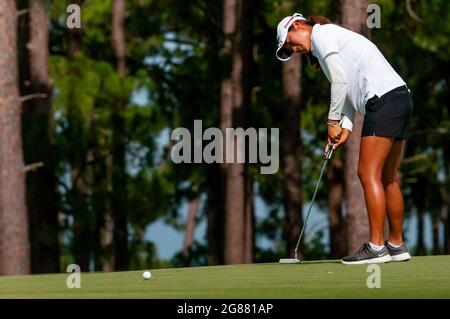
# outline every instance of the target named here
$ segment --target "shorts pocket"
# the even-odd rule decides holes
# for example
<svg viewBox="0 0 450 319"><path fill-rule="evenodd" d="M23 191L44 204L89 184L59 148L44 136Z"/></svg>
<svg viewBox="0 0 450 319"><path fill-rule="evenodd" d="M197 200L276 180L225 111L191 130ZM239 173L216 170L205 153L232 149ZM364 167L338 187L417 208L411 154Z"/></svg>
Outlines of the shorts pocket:
<svg viewBox="0 0 450 319"><path fill-rule="evenodd" d="M375 95L366 102L366 104L365 108L366 112L376 112L379 108L380 104L379 102L380 98L376 95Z"/></svg>

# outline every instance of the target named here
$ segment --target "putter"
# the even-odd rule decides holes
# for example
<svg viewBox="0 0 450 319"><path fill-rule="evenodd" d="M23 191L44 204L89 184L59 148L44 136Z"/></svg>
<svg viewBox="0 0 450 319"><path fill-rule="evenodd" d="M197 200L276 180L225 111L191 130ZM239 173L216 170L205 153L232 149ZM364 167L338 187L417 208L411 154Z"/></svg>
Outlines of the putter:
<svg viewBox="0 0 450 319"><path fill-rule="evenodd" d="M331 143L327 145L327 149L324 155L325 159L325 163L324 164L318 181L315 190L312 200L309 206L308 212L304 223L299 237L294 251L294 258L287 258L281 259L280 258L279 263L287 264L291 264L300 263L300 261L297 256L297 251L307 223L311 210L313 204L315 199L320 182L328 161L330 159L333 152L333 148L334 142L331 142Z"/></svg>

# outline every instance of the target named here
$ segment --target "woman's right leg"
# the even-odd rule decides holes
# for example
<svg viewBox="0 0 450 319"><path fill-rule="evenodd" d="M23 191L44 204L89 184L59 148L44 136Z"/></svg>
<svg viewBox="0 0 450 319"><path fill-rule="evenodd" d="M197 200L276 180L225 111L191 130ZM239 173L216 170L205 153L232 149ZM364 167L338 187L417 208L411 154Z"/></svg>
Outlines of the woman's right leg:
<svg viewBox="0 0 450 319"><path fill-rule="evenodd" d="M389 242L395 245L400 245L403 243L402 232L404 213L404 203L402 193L398 183L397 172L400 164L402 148L404 147L404 140L396 140L393 145L383 168L382 177L382 181L385 192L386 206L386 212L388 217L389 227Z"/></svg>

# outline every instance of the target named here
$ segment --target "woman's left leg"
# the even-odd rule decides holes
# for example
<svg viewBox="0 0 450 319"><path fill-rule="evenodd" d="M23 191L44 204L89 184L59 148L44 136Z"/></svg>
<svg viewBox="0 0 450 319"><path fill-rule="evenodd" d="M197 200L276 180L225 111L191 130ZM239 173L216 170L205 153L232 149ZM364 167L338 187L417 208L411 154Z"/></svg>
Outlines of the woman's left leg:
<svg viewBox="0 0 450 319"><path fill-rule="evenodd" d="M394 141L394 144L383 169L382 180L384 188L386 200L386 212L389 224L389 237L388 239L391 244L398 245L404 244L403 243L402 231L404 215L404 205L403 196L398 181L397 172L400 165L402 149L404 144L404 140Z"/></svg>
<svg viewBox="0 0 450 319"><path fill-rule="evenodd" d="M370 242L375 245L384 246L384 224L386 212L386 198L382 178L383 168L393 145L394 139L390 137L376 136L365 136L361 138L358 170L358 174L363 187L368 214L370 229Z"/></svg>

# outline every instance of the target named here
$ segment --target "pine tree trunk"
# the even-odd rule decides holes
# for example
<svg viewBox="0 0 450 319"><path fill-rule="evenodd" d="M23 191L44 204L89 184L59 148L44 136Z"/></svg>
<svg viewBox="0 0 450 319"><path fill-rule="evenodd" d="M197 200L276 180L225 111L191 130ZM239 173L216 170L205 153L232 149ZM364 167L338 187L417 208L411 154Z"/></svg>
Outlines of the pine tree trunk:
<svg viewBox="0 0 450 319"><path fill-rule="evenodd" d="M29 13L21 17L21 34L20 41L21 45L20 60L20 81L21 95L26 95L38 93L46 94L47 98L39 98L30 100L24 103L22 109L22 125L24 157L27 164L42 162L45 165L34 171L29 171L26 177L27 185L27 205L28 209L31 252L31 273L52 273L59 272L59 247L56 193L56 182L54 156L54 148L52 140L52 129L53 125L51 103L51 82L48 72L48 26L44 0L29 1Z"/></svg>
<svg viewBox="0 0 450 319"><path fill-rule="evenodd" d="M447 198L444 202L441 209L444 223L444 254L450 254L450 216L449 218L450 212L449 208L450 206L450 198Z"/></svg>
<svg viewBox="0 0 450 319"><path fill-rule="evenodd" d="M253 193L253 176L248 167L246 171L245 184L245 216L244 239L245 246L244 257L244 263L253 263L254 259L254 244L255 240L254 235L254 216Z"/></svg>
<svg viewBox="0 0 450 319"><path fill-rule="evenodd" d="M110 272L114 271L114 257L113 246L114 222L111 210L108 209L103 215L101 220L100 229L100 236L101 256L100 260L101 266L103 272Z"/></svg>
<svg viewBox="0 0 450 319"><path fill-rule="evenodd" d="M425 255L424 236L424 228L425 206L425 197L423 192L422 185L425 185L425 180L424 182L423 177L419 176L417 181L412 185L412 196L413 202L416 208L417 214L417 248L416 255Z"/></svg>
<svg viewBox="0 0 450 319"><path fill-rule="evenodd" d="M114 224L114 258L116 270L126 270L129 264L128 239L126 208L127 193L126 186L125 157L125 132L123 115L123 111L126 107L127 99L125 97L118 99L113 117L113 146L114 148L112 168L112 174L113 197L112 204ZM118 74L123 77L127 75L125 55L126 51L125 24L126 5L124 0L114 0L112 11L112 40L116 61L116 66Z"/></svg>
<svg viewBox="0 0 450 319"><path fill-rule="evenodd" d="M346 206L347 212L346 216L347 248L347 253L353 253L365 242L369 239L369 227L367 210L362 186L358 176L357 170L359 161L359 156L363 118L357 111L354 120L353 131L345 146L345 190ZM341 0L342 14L342 26L370 38L370 30L366 25L368 0Z"/></svg>
<svg viewBox="0 0 450 319"><path fill-rule="evenodd" d="M0 4L0 275L11 275L28 274L30 270L30 249L28 227L28 220L26 202L24 164L22 149L21 124L21 108L18 91L17 36L17 28L16 5L14 0L2 0Z"/></svg>
<svg viewBox="0 0 450 319"><path fill-rule="evenodd" d="M227 172L226 195L225 212L226 210L225 227L225 264L237 264L244 263L244 235L245 213L245 193L243 177L245 173L244 164L239 164L228 164L231 166Z"/></svg>
<svg viewBox="0 0 450 319"><path fill-rule="evenodd" d="M125 29L124 22L125 24L126 7L125 0L113 0L112 15L112 40L116 61L116 68L119 74L123 76L127 75L126 60L126 44Z"/></svg>
<svg viewBox="0 0 450 319"><path fill-rule="evenodd" d="M417 209L418 228L417 233L417 255L425 255L424 236L424 210L423 206L418 206Z"/></svg>
<svg viewBox="0 0 450 319"><path fill-rule="evenodd" d="M444 188L447 190L444 194L444 198L442 210L442 214L444 219L444 254L450 254L450 161L448 160L450 157L450 147L446 146L448 147L444 147L443 155L444 161L443 160L444 166L444 174L445 178L444 179L445 183Z"/></svg>
<svg viewBox="0 0 450 319"><path fill-rule="evenodd" d="M183 248L183 256L186 260L189 258L192 245L194 241L194 236L196 224L196 218L199 207L199 203L200 201L198 197L196 197L188 204L188 211L186 224L185 229L185 234Z"/></svg>
<svg viewBox="0 0 450 319"><path fill-rule="evenodd" d="M330 259L337 259L342 258L343 254L345 254L346 250L344 236L345 227L342 212L342 203L344 191L343 182L344 178L343 173L343 167L344 163L339 159L335 157L331 157L327 172L328 196L328 209L329 225L330 247Z"/></svg>
<svg viewBox="0 0 450 319"><path fill-rule="evenodd" d="M224 263L224 206L224 179L222 175L223 173L218 164L213 164L208 166L207 171L206 180L208 192L207 201L207 211L208 227L207 231L208 245L208 265L219 265Z"/></svg>
<svg viewBox="0 0 450 319"><path fill-rule="evenodd" d="M221 93L221 127L225 136L226 128L245 127L245 117L249 103L249 68L251 60L251 34L252 26L251 1L235 0L224 0L224 18L223 23L225 42L221 53L230 58L231 64L230 73L223 75ZM245 164L235 162L223 165L225 172L225 235L224 260L226 264L243 263L245 258L245 209L246 205L245 190ZM237 158L242 150L238 150L235 139L234 146L234 152ZM225 150L228 142L225 138Z"/></svg>
<svg viewBox="0 0 450 319"><path fill-rule="evenodd" d="M439 215L436 213L432 213L432 228L433 248L433 255L439 255L440 253L439 233L439 226L440 222Z"/></svg>
<svg viewBox="0 0 450 319"><path fill-rule="evenodd" d="M114 271L114 264L115 266L114 257L114 219L111 205L113 204L108 200L100 220L99 226L100 232L100 259L102 271L106 272L110 272ZM105 160L105 165L106 169L105 176L106 174L108 192L110 192L112 188L112 156L108 156Z"/></svg>
<svg viewBox="0 0 450 319"><path fill-rule="evenodd" d="M91 236L89 221L88 222L89 213L87 209L87 187L83 178L80 174L82 158L80 156L76 156L72 163L74 167L71 172L71 178L73 186L71 197L72 210L74 218L73 229L73 246L75 262L83 272L89 271L90 261L90 234Z"/></svg>
<svg viewBox="0 0 450 319"><path fill-rule="evenodd" d="M73 224L73 250L75 263L80 266L81 271L89 271L90 261L90 252L91 230L88 218L89 214L87 207L87 195L88 187L86 184L82 164L85 162L88 155L88 151L84 150L81 152L74 152L71 156L70 160L71 166L71 180L72 184L71 197L71 208L74 219ZM73 58L81 49L81 41L82 43L81 29L68 29L68 57ZM83 124L77 122L76 107L73 108L69 107L69 128L72 132L69 134L75 135L75 131ZM74 0L74 4L82 5L83 0ZM77 74L78 70L73 68L72 73Z"/></svg>
<svg viewBox="0 0 450 319"><path fill-rule="evenodd" d="M244 249L244 179L244 164L232 163L230 164L225 164L225 230L224 253L224 264L230 264L243 263ZM230 56L232 65L231 73L223 79L221 96L222 100L221 105L222 128L225 137L226 128L233 128L235 124L233 120L235 112L236 87L239 87L239 78L241 71L239 61L240 56L237 49L239 29L237 20L239 19L238 8L242 1L238 0L224 0L224 26L225 44L222 52ZM228 140L224 138L224 150L227 149Z"/></svg>
<svg viewBox="0 0 450 319"><path fill-rule="evenodd" d="M283 160L282 158L283 189L283 197L285 216L284 236L286 241L287 256L291 256L295 248L298 238L300 230L303 224L302 211L302 203L301 160L301 142L300 119L301 87L301 81L302 61L300 56L294 55L289 61L282 64L283 93L284 105L283 113L284 119L284 126L282 144ZM301 252L304 250L300 249L300 256L302 258Z"/></svg>

